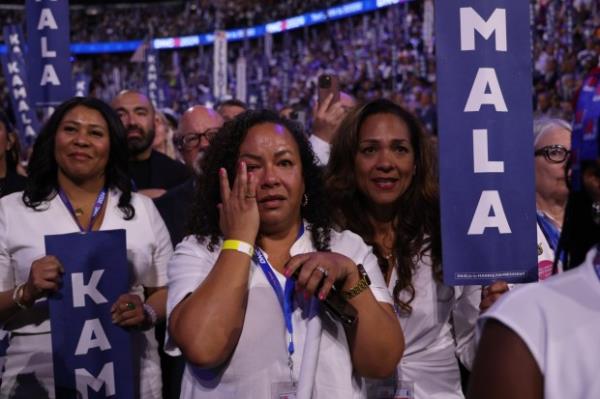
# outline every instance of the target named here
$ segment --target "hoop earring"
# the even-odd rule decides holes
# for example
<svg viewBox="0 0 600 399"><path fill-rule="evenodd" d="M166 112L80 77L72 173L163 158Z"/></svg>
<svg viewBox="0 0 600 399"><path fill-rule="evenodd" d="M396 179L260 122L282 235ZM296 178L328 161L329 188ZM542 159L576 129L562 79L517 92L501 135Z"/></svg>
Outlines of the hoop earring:
<svg viewBox="0 0 600 399"><path fill-rule="evenodd" d="M303 196L302 207L306 207L308 204L308 195L305 193Z"/></svg>

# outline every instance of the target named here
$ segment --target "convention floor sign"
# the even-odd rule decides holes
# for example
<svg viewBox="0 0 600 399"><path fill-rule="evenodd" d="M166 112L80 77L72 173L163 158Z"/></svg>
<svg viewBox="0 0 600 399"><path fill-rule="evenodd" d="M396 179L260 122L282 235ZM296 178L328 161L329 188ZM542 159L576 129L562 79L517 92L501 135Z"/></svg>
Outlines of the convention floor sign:
<svg viewBox="0 0 600 399"><path fill-rule="evenodd" d="M530 10L529 2L521 0L436 0L435 9L439 143L442 246L444 281L451 285L487 284L496 280L519 283L537 280L536 233L532 107L532 84Z"/></svg>
<svg viewBox="0 0 600 399"><path fill-rule="evenodd" d="M45 236L46 254L56 256L65 268L60 291L49 299L56 398L134 398L134 391L138 385L133 372L132 333L112 323L110 308L120 295L129 291L130 279L126 253L126 238L125 229L93 232Z"/></svg>

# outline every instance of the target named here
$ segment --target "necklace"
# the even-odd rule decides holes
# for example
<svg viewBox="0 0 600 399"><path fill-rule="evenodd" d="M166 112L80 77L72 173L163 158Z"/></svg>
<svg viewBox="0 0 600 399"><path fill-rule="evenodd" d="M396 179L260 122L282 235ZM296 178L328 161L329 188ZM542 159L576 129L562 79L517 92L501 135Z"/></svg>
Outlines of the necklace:
<svg viewBox="0 0 600 399"><path fill-rule="evenodd" d="M385 254L382 256L388 261L392 259L394 255L393 252L389 252L391 253Z"/></svg>
<svg viewBox="0 0 600 399"><path fill-rule="evenodd" d="M76 217L80 217L83 216L84 212L82 208L76 208L75 210L74 208L74 213Z"/></svg>

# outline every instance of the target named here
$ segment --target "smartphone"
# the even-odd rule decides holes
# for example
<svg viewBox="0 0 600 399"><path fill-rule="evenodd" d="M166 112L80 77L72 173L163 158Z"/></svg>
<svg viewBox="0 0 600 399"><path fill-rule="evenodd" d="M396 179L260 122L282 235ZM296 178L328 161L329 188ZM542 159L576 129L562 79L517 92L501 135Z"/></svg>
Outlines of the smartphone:
<svg viewBox="0 0 600 399"><path fill-rule="evenodd" d="M338 76L333 74L321 74L318 79L318 101L320 105L327 97L329 95L333 92L333 102L336 102L340 100L340 93Z"/></svg>

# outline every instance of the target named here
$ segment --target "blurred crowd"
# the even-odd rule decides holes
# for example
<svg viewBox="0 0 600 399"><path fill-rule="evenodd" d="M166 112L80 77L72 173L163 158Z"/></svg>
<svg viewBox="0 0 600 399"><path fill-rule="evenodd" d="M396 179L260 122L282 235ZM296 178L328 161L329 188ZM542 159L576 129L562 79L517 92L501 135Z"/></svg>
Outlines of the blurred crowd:
<svg viewBox="0 0 600 399"><path fill-rule="evenodd" d="M361 15L258 39L229 43L228 92L234 98L236 91L236 60L242 56L247 60L247 102L250 106L278 109L291 105L302 114L310 114L314 99L317 75L325 72L338 74L342 88L360 101L383 97L390 98L419 115L430 132L436 133L435 55L433 45L428 45L426 32L434 28L425 22L424 2L413 1ZM532 5L534 107L536 116L546 115L572 119L573 99L587 72L597 63L600 52L600 14L598 5L591 1L575 1L570 8L562 1L541 1ZM153 38L211 31L218 23L227 28L256 24L339 3L335 1L240 2L218 2L219 14L212 1L200 0L157 7L107 8L100 8L97 15L88 15L90 11L72 20L72 41L92 41L138 39L148 35L139 29L154 30ZM217 102L212 95L212 46L159 52L163 102L161 106L179 114L192 104ZM90 90L94 96L107 100L126 87L143 88L145 80L143 63L131 63L131 54L75 55L73 71L86 73L91 79ZM6 23L15 21L19 17L3 12ZM7 92L3 88L1 106L8 107ZM220 23L215 15L223 16Z"/></svg>
<svg viewBox="0 0 600 399"><path fill-rule="evenodd" d="M193 0L191 1L167 1L156 4L141 3L100 4L83 6L75 4L71 9L70 29L72 42L96 42L138 40L147 37L164 37L189 35L210 32L218 28L228 29L261 24L311 11L321 10L333 5L346 3L346 0L290 0L280 1L270 0L258 2L243 0L214 1L210 0ZM2 10L0 18L2 25L9 23L25 23L26 18L22 10Z"/></svg>

